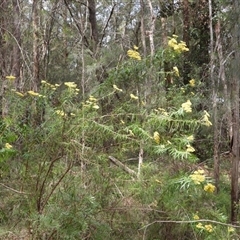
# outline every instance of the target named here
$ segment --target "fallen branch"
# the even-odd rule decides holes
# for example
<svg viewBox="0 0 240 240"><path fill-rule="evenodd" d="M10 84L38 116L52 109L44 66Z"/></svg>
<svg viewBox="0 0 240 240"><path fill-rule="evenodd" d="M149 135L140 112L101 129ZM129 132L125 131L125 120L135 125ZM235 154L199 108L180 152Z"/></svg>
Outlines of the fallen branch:
<svg viewBox="0 0 240 240"><path fill-rule="evenodd" d="M111 156L109 156L109 160L119 167L123 169L124 171L132 175L137 176L137 173L133 170L128 167L121 162L115 158Z"/></svg>

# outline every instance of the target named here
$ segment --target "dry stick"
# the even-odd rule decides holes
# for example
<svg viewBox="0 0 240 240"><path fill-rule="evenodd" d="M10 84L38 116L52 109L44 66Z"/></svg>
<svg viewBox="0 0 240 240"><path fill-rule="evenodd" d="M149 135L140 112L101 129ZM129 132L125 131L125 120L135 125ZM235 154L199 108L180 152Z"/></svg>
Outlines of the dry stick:
<svg viewBox="0 0 240 240"><path fill-rule="evenodd" d="M125 165L121 162L115 158L111 156L109 156L109 161L110 159L113 163L121 168L126 172L132 175L136 176L137 174L136 172Z"/></svg>
<svg viewBox="0 0 240 240"><path fill-rule="evenodd" d="M16 193L21 194L30 194L28 193L16 190L2 183L0 183L0 185Z"/></svg>
<svg viewBox="0 0 240 240"><path fill-rule="evenodd" d="M141 147L139 153L138 170L137 176L139 179L141 171L141 166L143 162L143 150Z"/></svg>

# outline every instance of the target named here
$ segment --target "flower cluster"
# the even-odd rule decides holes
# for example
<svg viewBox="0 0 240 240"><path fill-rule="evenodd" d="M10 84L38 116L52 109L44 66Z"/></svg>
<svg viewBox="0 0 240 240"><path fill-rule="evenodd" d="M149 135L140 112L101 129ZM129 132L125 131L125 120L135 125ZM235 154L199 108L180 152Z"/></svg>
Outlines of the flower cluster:
<svg viewBox="0 0 240 240"><path fill-rule="evenodd" d="M14 89L11 89L11 91L15 93L17 95L21 97L24 97L25 96L24 93L19 92Z"/></svg>
<svg viewBox="0 0 240 240"><path fill-rule="evenodd" d="M212 125L211 121L209 119L210 115L209 114L206 110L204 110L204 114L201 120L201 123L206 126L208 126L208 127Z"/></svg>
<svg viewBox="0 0 240 240"><path fill-rule="evenodd" d="M130 58L135 59L140 61L141 59L141 57L138 51L137 52L138 48L139 47L134 46L134 50L129 50L128 49L127 54Z"/></svg>
<svg viewBox="0 0 240 240"><path fill-rule="evenodd" d="M168 46L178 53L180 53L184 52L189 51L189 48L187 48L186 43L182 41L178 42L177 40L178 36L177 35L173 35L169 40L168 42Z"/></svg>
<svg viewBox="0 0 240 240"><path fill-rule="evenodd" d="M34 91L30 90L31 91L27 91L28 94L35 97L44 97L44 96Z"/></svg>
<svg viewBox="0 0 240 240"><path fill-rule="evenodd" d="M43 80L41 81L42 85L49 87L53 90L54 90L58 89L56 88L60 86L59 84L54 84L54 85L47 82L48 81Z"/></svg>
<svg viewBox="0 0 240 240"><path fill-rule="evenodd" d="M204 191L211 193L213 193L214 192L216 188L213 184L209 183L204 186Z"/></svg>
<svg viewBox="0 0 240 240"><path fill-rule="evenodd" d="M158 145L160 142L160 136L158 132L156 130L153 135L154 142L155 141Z"/></svg>
<svg viewBox="0 0 240 240"><path fill-rule="evenodd" d="M190 144L187 144L186 147L187 147L186 151L190 153L195 152L194 146L193 148Z"/></svg>
<svg viewBox="0 0 240 240"><path fill-rule="evenodd" d="M77 94L78 94L80 90L77 88L77 84L74 82L64 82L64 85L68 87L68 89L73 90L77 96Z"/></svg>
<svg viewBox="0 0 240 240"><path fill-rule="evenodd" d="M7 81L8 80L13 81L17 78L15 76L9 75L11 76L6 76Z"/></svg>
<svg viewBox="0 0 240 240"><path fill-rule="evenodd" d="M130 98L136 100L138 100L138 97L133 94L130 94Z"/></svg>
<svg viewBox="0 0 240 240"><path fill-rule="evenodd" d="M204 225L201 223L199 223L195 226L199 229L201 229L206 231L210 233L212 233L214 229L212 225L210 224Z"/></svg>
<svg viewBox="0 0 240 240"><path fill-rule="evenodd" d="M195 79L191 79L190 81L189 79L189 85L192 87L196 86L195 85Z"/></svg>
<svg viewBox="0 0 240 240"><path fill-rule="evenodd" d="M190 177L194 183L198 185L203 182L205 181L205 179L204 170L196 170L198 171L194 171L194 173L190 175Z"/></svg>
<svg viewBox="0 0 240 240"><path fill-rule="evenodd" d="M175 67L174 65L173 70L174 74L178 77L180 77L179 70L176 65Z"/></svg>
<svg viewBox="0 0 240 240"><path fill-rule="evenodd" d="M91 95L90 95L88 100L82 105L85 107L90 107L94 109L99 109L99 105L97 103L98 100L94 97Z"/></svg>
<svg viewBox="0 0 240 240"><path fill-rule="evenodd" d="M122 92L123 90L117 87L118 86L114 84L113 87L116 91Z"/></svg>
<svg viewBox="0 0 240 240"><path fill-rule="evenodd" d="M158 113L160 111L161 114L165 116L169 116L169 113L163 108L157 108L159 109L154 109L154 111Z"/></svg>
<svg viewBox="0 0 240 240"><path fill-rule="evenodd" d="M6 150L7 149L12 149L13 147L11 144L7 143L5 145Z"/></svg>
<svg viewBox="0 0 240 240"><path fill-rule="evenodd" d="M65 117L66 115L67 114L63 112L65 111L60 110L56 110L56 114L60 116Z"/></svg>
<svg viewBox="0 0 240 240"><path fill-rule="evenodd" d="M192 107L191 106L192 104L190 100L186 100L188 101L186 102L181 105L184 111L187 112L192 112Z"/></svg>

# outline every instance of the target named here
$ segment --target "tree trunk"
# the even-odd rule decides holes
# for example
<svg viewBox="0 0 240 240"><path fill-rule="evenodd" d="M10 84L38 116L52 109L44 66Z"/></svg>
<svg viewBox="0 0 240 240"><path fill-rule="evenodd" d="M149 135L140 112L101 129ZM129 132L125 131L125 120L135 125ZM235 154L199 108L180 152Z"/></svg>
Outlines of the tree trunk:
<svg viewBox="0 0 240 240"><path fill-rule="evenodd" d="M13 0L12 2L13 6L13 29L14 27L13 33L14 37L13 54L13 60L12 75L16 77L15 80L15 88L17 89L21 88L20 87L21 78L20 80L21 61L21 50L20 52L21 44L21 27L20 29L21 24L20 13L19 4L17 0Z"/></svg>
<svg viewBox="0 0 240 240"><path fill-rule="evenodd" d="M98 37L99 33L98 35L98 30L96 16L96 9L95 0L88 0L89 17L89 21L91 26L91 38L93 42L93 52L95 52L95 50L96 50L99 38Z"/></svg>
<svg viewBox="0 0 240 240"><path fill-rule="evenodd" d="M33 36L33 78L32 82L31 87L34 91L38 91L38 88L40 84L40 63L39 44L39 33L40 35L39 28L39 0L33 0L32 9L32 18Z"/></svg>
<svg viewBox="0 0 240 240"><path fill-rule="evenodd" d="M214 142L214 173L215 185L218 193L219 189L219 168L220 170L219 163L220 165L219 158L219 130L218 117L217 98L217 94L219 86L218 82L215 77L214 74L214 63L215 59L214 55L214 39L213 32L212 11L212 2L213 1L209 0L209 7L210 37L210 77L212 84L213 105L213 122L214 130L213 134Z"/></svg>
<svg viewBox="0 0 240 240"><path fill-rule="evenodd" d="M150 11L150 30L148 31L150 46L150 47L151 54L152 58L155 52L154 37L155 26L156 16L154 14L151 1L149 0L148 1L148 3Z"/></svg>
<svg viewBox="0 0 240 240"><path fill-rule="evenodd" d="M239 80L240 76L239 71L239 65L240 53L239 46L240 48L239 39L239 4L238 0L234 0L233 8L234 24L233 35L232 33L233 39L233 43L235 55L233 61L233 70L232 93L232 97L234 106L233 113L233 150L232 148L233 156L232 162L231 183L231 224L237 224L238 215L239 191L238 187L239 169L239 129L239 91Z"/></svg>

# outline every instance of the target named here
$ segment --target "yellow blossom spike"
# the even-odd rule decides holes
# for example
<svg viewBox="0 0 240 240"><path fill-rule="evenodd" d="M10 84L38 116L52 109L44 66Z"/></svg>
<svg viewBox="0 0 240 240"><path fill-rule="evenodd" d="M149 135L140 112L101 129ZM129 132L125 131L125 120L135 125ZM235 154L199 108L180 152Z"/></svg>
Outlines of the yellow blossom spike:
<svg viewBox="0 0 240 240"><path fill-rule="evenodd" d="M28 91L28 94L32 96L39 96L39 93L32 91Z"/></svg>
<svg viewBox="0 0 240 240"><path fill-rule="evenodd" d="M173 70L174 72L177 77L180 77L179 71L177 67L175 66L174 65Z"/></svg>
<svg viewBox="0 0 240 240"><path fill-rule="evenodd" d="M153 138L158 145L160 142L160 135L156 130L153 135Z"/></svg>
<svg viewBox="0 0 240 240"><path fill-rule="evenodd" d="M113 87L115 90L122 92L123 90L117 87L118 86L114 84Z"/></svg>
<svg viewBox="0 0 240 240"><path fill-rule="evenodd" d="M198 215L196 214L194 214L193 219L195 220L199 220L200 219Z"/></svg>
<svg viewBox="0 0 240 240"><path fill-rule="evenodd" d="M9 80L15 80L17 78L15 76L9 75L11 76L6 76L6 79Z"/></svg>
<svg viewBox="0 0 240 240"><path fill-rule="evenodd" d="M192 104L190 100L186 100L188 101L182 104L183 111L184 110L186 112L192 112L191 104L192 106Z"/></svg>
<svg viewBox="0 0 240 240"><path fill-rule="evenodd" d="M195 150L192 146L188 144L187 147L186 151L191 153L194 152L195 152Z"/></svg>
<svg viewBox="0 0 240 240"><path fill-rule="evenodd" d="M6 150L7 149L12 149L13 147L11 144L7 143L5 145Z"/></svg>
<svg viewBox="0 0 240 240"><path fill-rule="evenodd" d="M192 87L196 86L195 85L195 79L191 79L190 81L189 79L189 85Z"/></svg>
<svg viewBox="0 0 240 240"><path fill-rule="evenodd" d="M97 109L99 109L99 106L95 104L92 106L92 108Z"/></svg>
<svg viewBox="0 0 240 240"><path fill-rule="evenodd" d="M140 56L139 52L138 52L135 50L128 50L127 53L128 56L133 59L140 60L141 60L141 56Z"/></svg>
<svg viewBox="0 0 240 240"><path fill-rule="evenodd" d="M131 99L138 100L138 97L133 94L130 94Z"/></svg>
<svg viewBox="0 0 240 240"><path fill-rule="evenodd" d="M135 44L133 47L134 50L138 50L139 49Z"/></svg>
<svg viewBox="0 0 240 240"><path fill-rule="evenodd" d="M209 183L208 184L204 186L204 191L211 193L213 193L214 192L216 188L213 184Z"/></svg>
<svg viewBox="0 0 240 240"><path fill-rule="evenodd" d="M76 88L77 86L78 85L74 82L64 82L64 85L70 88Z"/></svg>

